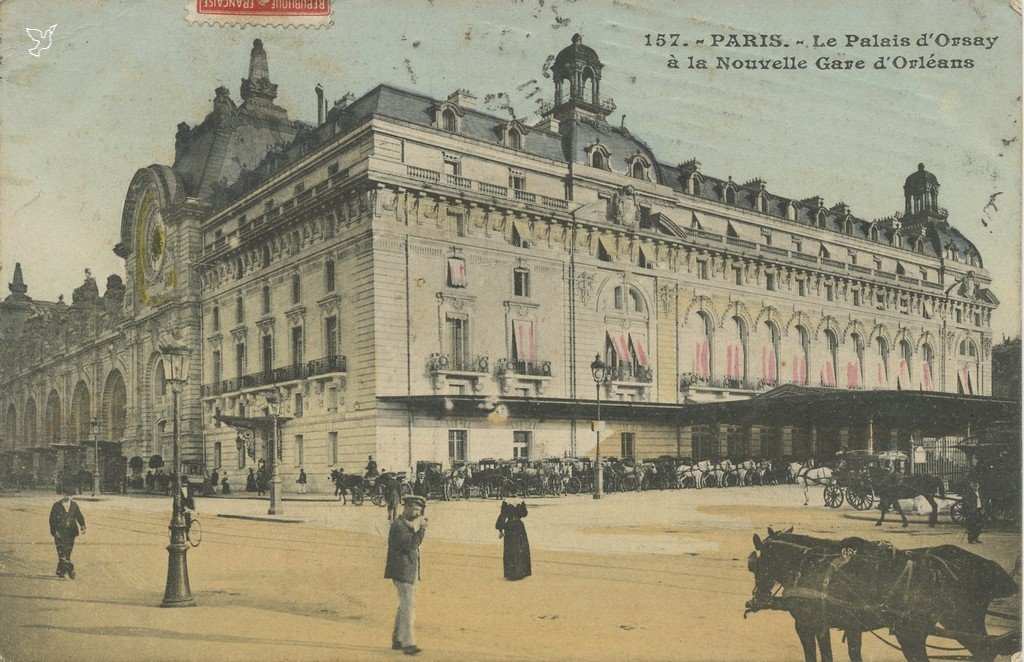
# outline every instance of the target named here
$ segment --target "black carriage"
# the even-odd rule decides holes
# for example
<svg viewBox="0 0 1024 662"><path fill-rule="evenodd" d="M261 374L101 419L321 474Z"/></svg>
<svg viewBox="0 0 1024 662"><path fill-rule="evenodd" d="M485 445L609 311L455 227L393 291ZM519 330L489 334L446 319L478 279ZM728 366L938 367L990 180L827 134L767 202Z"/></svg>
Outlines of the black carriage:
<svg viewBox="0 0 1024 662"><path fill-rule="evenodd" d="M966 478L968 482L975 479L978 483L984 515L989 522L1019 525L1021 518L1021 487L1019 471L1021 461L1019 431L1015 441L1011 438L1013 433L1000 435L995 433L987 440L971 440L955 446L966 454L970 468ZM955 523L963 519L963 500L957 500L950 509L951 518Z"/></svg>
<svg viewBox="0 0 1024 662"><path fill-rule="evenodd" d="M869 467L879 465L884 458L866 451L849 451L844 454L838 465L833 472L832 481L825 485L824 492L824 499L825 505L831 508L839 508L846 501L857 510L869 510L874 503L874 494L869 473Z"/></svg>
<svg viewBox="0 0 1024 662"><path fill-rule="evenodd" d="M446 481L442 464L437 462L417 461L416 466L416 476L413 487L413 493L428 499L446 499Z"/></svg>
<svg viewBox="0 0 1024 662"><path fill-rule="evenodd" d="M399 485L399 492L402 497L412 494L412 486L407 482L407 472L385 472L374 479L368 480L367 489L371 497L371 502L375 505L381 507L385 506L387 502L386 494L391 481L397 481Z"/></svg>

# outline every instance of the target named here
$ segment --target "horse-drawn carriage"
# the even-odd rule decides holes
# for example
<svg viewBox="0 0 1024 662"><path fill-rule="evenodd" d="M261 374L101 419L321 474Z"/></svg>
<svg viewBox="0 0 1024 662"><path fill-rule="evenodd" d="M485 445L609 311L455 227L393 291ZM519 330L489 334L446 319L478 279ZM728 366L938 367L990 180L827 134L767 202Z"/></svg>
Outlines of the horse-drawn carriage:
<svg viewBox="0 0 1024 662"><path fill-rule="evenodd" d="M955 446L967 455L970 466L966 480L974 480L978 482L985 518L991 522L1019 525L1021 520L1020 445L1018 432L1016 443L1011 439L995 438L986 441L976 440L968 441ZM958 499L949 510L951 518L955 523L963 519L963 501Z"/></svg>
<svg viewBox="0 0 1024 662"><path fill-rule="evenodd" d="M378 507L384 507L387 503L387 493L392 487L392 483L397 483L399 495L402 497L412 494L412 486L407 482L407 472L385 472L376 477L367 481L367 491L371 497L371 502Z"/></svg>
<svg viewBox="0 0 1024 662"><path fill-rule="evenodd" d="M415 480L413 486L413 493L428 499L445 499L446 482L442 463L437 462L417 461L416 465Z"/></svg>
<svg viewBox="0 0 1024 662"><path fill-rule="evenodd" d="M846 501L857 510L869 510L874 503L874 492L872 486L869 467L880 465L884 458L866 451L849 451L844 453L838 465L832 472L832 480L824 486L824 504L831 508L839 508Z"/></svg>

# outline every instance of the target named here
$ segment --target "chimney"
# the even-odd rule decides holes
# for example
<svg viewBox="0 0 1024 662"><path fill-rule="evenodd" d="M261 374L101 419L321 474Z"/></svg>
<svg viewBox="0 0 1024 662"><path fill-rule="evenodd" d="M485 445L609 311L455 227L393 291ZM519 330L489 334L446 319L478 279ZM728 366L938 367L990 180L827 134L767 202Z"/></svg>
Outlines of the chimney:
<svg viewBox="0 0 1024 662"><path fill-rule="evenodd" d="M317 108L318 126L323 125L325 118L325 112L326 108L325 105L324 88L319 82L315 87L315 91L317 98Z"/></svg>
<svg viewBox="0 0 1024 662"><path fill-rule="evenodd" d="M468 90L463 89L459 89L449 95L448 100L463 109L474 110L476 107L476 97L471 94Z"/></svg>

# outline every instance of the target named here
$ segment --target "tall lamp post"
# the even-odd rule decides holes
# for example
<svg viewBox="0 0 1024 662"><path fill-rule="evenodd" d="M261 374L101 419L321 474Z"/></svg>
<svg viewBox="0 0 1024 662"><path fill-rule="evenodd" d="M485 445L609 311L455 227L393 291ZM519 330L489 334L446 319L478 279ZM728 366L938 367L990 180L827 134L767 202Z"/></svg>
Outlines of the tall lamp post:
<svg viewBox="0 0 1024 662"><path fill-rule="evenodd" d="M271 459L272 473L270 489L270 505L268 511L268 515L279 515L283 513L281 498L281 478L279 470L279 465L280 443L278 431L278 414L279 398L274 392L266 396L271 424L272 457Z"/></svg>
<svg viewBox="0 0 1024 662"><path fill-rule="evenodd" d="M90 420L92 439L94 443L94 464L92 478L92 492L93 496L99 495L101 492L99 462L99 436L100 420L95 418Z"/></svg>
<svg viewBox="0 0 1024 662"><path fill-rule="evenodd" d="M167 548L168 552L168 570L162 607L177 607L194 606L195 603L190 589L187 564L187 549L181 490L181 477L179 427L179 396L186 382L190 351L187 345L177 340L159 347L165 366L170 367L170 376L165 380L172 390L173 432L173 467L174 471L173 510L169 526L170 532L170 543Z"/></svg>
<svg viewBox="0 0 1024 662"><path fill-rule="evenodd" d="M596 435L596 457L595 480L593 496L594 499L601 499L603 495L603 470L600 449L601 427L600 402L601 402L601 388L607 377L608 372L607 365L601 360L600 355L595 355L595 360L592 362L591 367L596 386L596 393L597 413L594 427Z"/></svg>

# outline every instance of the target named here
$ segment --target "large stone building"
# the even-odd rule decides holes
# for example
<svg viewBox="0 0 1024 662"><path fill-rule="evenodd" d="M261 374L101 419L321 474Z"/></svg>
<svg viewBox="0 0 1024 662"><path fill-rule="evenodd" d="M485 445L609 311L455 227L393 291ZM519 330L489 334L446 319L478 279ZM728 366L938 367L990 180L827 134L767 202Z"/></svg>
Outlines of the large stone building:
<svg viewBox="0 0 1024 662"><path fill-rule="evenodd" d="M663 163L638 136L605 120L615 106L602 95L602 61L578 36L553 60L554 100L534 125L481 112L466 89L439 100L386 85L328 104L318 85L316 126L294 121L277 105L262 43L255 41L239 105L218 87L212 110L199 126L179 125L174 166L153 165L138 171L128 190L116 253L125 260L125 286L113 275L102 298L90 279L70 306L32 301L18 274L0 314L4 337L0 381L4 447L45 473L55 448L86 439L83 424L95 417L124 457L170 456L168 399L158 345L171 329L183 335L194 350L181 414L184 456L195 470L220 468L237 480L270 451L266 437L248 447L226 423L267 415L269 394L279 403L285 486L302 465L316 485L335 466L358 470L372 453L386 469L410 467L415 461L594 453L589 421L579 408L595 401L591 362L597 354L611 367L600 397L611 404L610 454L688 456L809 454L863 443L866 431L678 424L660 414L680 405L743 398L788 383L843 389L896 389L986 395L991 391L991 313L998 303L976 248L949 224L936 177L921 165L904 180L902 211L876 220L861 219L844 204L780 196L759 177L742 182L705 173L697 160Z"/></svg>

